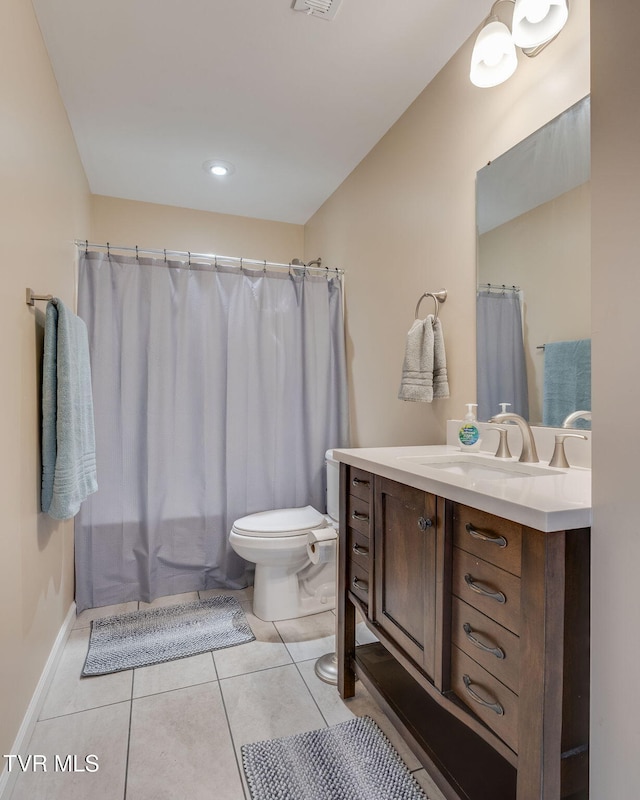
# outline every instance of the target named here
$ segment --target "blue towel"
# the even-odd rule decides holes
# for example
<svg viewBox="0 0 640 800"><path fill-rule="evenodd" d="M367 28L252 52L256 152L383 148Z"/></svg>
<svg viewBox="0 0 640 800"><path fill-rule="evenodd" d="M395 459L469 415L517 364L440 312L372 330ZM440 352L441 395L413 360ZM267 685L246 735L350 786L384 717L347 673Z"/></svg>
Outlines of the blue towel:
<svg viewBox="0 0 640 800"><path fill-rule="evenodd" d="M87 328L83 321L69 310L61 301L57 299L47 305L45 324L42 397L42 482L41 509L56 519L68 519L76 515L83 500L97 490L94 424Z"/></svg>
<svg viewBox="0 0 640 800"><path fill-rule="evenodd" d="M591 339L545 343L544 359L543 424L560 428L565 417L577 410L591 410Z"/></svg>

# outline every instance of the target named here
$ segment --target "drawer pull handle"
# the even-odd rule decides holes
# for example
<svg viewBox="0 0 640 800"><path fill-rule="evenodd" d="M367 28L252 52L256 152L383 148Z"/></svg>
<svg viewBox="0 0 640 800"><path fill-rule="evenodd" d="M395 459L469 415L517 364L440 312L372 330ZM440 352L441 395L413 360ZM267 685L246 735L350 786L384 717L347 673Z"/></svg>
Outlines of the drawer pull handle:
<svg viewBox="0 0 640 800"><path fill-rule="evenodd" d="M472 684L471 678L467 674L463 675L463 680L466 690L472 699L479 704L500 716L504 715L504 708L498 702L492 703L485 700L471 688Z"/></svg>
<svg viewBox="0 0 640 800"><path fill-rule="evenodd" d="M351 516L353 520L368 522L369 518L368 514L365 514L354 511Z"/></svg>
<svg viewBox="0 0 640 800"><path fill-rule="evenodd" d="M509 542L501 535L496 536L477 530L468 522L465 527L465 528L471 537L490 543L495 544L501 548L505 548Z"/></svg>
<svg viewBox="0 0 640 800"><path fill-rule="evenodd" d="M494 656L502 661L505 657L505 653L500 647L496 646L493 647L485 644L479 639L476 636L470 624L465 622L463 626L463 629L469 641L475 646L484 652L494 655Z"/></svg>
<svg viewBox="0 0 640 800"><path fill-rule="evenodd" d="M354 588L368 593L368 583L361 581L357 578L353 578L352 583L353 588Z"/></svg>
<svg viewBox="0 0 640 800"><path fill-rule="evenodd" d="M418 526L421 531L425 531L433 525L432 520L428 518L420 517L418 520Z"/></svg>
<svg viewBox="0 0 640 800"><path fill-rule="evenodd" d="M353 544L352 549L353 553L360 556L368 556L370 551L366 548L361 547L361 546L356 543L357 544Z"/></svg>
<svg viewBox="0 0 640 800"><path fill-rule="evenodd" d="M473 591L485 597L492 599L501 604L506 604L506 597L501 591L494 591L475 581L470 574L465 574L464 579L468 587Z"/></svg>
<svg viewBox="0 0 640 800"><path fill-rule="evenodd" d="M362 486L369 487L370 485L370 481L361 479L356 477L354 477L352 481L352 485L355 487Z"/></svg>

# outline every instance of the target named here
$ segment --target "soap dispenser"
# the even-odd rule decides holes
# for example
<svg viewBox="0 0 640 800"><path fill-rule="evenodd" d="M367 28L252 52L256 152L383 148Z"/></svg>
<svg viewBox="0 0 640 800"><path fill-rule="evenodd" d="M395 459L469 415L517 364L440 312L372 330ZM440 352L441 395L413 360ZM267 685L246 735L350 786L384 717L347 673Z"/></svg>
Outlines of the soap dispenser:
<svg viewBox="0 0 640 800"><path fill-rule="evenodd" d="M461 450L466 451L475 451L480 449L481 441L479 428L475 417L474 408L477 408L477 404L473 403L466 404L468 410L463 423L459 429L458 434L458 438Z"/></svg>

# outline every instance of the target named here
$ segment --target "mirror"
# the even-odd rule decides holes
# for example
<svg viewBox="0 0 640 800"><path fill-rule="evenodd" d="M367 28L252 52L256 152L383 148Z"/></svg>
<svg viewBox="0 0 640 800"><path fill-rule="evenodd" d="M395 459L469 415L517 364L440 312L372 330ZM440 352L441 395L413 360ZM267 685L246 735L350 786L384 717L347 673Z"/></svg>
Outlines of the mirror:
<svg viewBox="0 0 640 800"><path fill-rule="evenodd" d="M478 419L485 421L500 411L500 403L506 402L532 424L559 426L568 413L590 407L590 104L588 96L477 172L478 285L477 330Z"/></svg>

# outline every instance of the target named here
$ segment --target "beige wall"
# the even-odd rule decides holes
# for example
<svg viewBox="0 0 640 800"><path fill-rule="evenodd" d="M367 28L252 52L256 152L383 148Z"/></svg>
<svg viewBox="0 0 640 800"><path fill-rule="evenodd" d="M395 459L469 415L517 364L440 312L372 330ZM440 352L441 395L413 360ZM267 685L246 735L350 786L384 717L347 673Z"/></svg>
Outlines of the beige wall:
<svg viewBox="0 0 640 800"><path fill-rule="evenodd" d="M123 246L134 246L235 256L288 264L293 258L302 258L304 246L304 226L132 201L102 196L92 196L92 210L91 241L102 244L107 242Z"/></svg>
<svg viewBox="0 0 640 800"><path fill-rule="evenodd" d="M3 452L1 480L3 523L0 529L0 600L4 611L0 623L0 748L9 754L54 642L73 599L73 522L56 522L38 512L40 472L39 447L39 391L45 303L30 311L24 302L25 288L57 295L71 306L75 305L74 238L134 246L218 253L288 263L293 257L303 257L304 227L101 197L91 196L29 0L6 0L0 13L0 46L3 67L0 77L3 101L3 123L0 129L2 176L0 184L1 241L4 309L0 316L3 377Z"/></svg>
<svg viewBox="0 0 640 800"><path fill-rule="evenodd" d="M480 236L478 243L478 274L480 283L519 285L523 292L523 324L529 395L529 421L539 423L542 419L544 351L537 348L547 342L589 338L591 329L590 223L590 188L588 182Z"/></svg>
<svg viewBox="0 0 640 800"><path fill-rule="evenodd" d="M0 532L0 754L9 753L28 704L73 597L72 523L57 522L38 512L40 472L39 451L39 383L44 303L34 311L25 305L25 287L58 296L69 305L74 304L74 250L71 241L89 228L89 193L75 145L29 0L4 0L0 12L0 94L2 98L0 204L0 267L2 271L2 312L0 316L2 360L2 455L0 470L2 521Z"/></svg>
<svg viewBox="0 0 640 800"><path fill-rule="evenodd" d="M444 441L446 419L462 416L465 403L475 400L475 279L476 269L475 176L478 169L589 93L589 9L586 0L572 3L570 20L559 38L536 59L520 58L519 70L508 82L492 89L477 89L468 81L469 63L473 41L469 40L385 136L305 226L306 257L320 253L327 262L346 268L347 325L352 433L353 446L432 443ZM450 296L440 311L446 339L451 398L431 405L406 403L397 399L406 332L412 323L416 302L423 291L435 291L446 286ZM426 300L421 309L432 311Z"/></svg>
<svg viewBox="0 0 640 800"><path fill-rule="evenodd" d="M640 5L620 0L592 4L592 232L593 400L594 422L593 455L592 616L592 695L591 798L637 799L640 785L640 693L637 669L640 657L638 576L640 572L640 539L637 504L639 480L638 449L635 445L635 399L640 396L640 317L637 306L640 295L640 249L638 235L640 212L640 54L636 41L640 30Z"/></svg>

